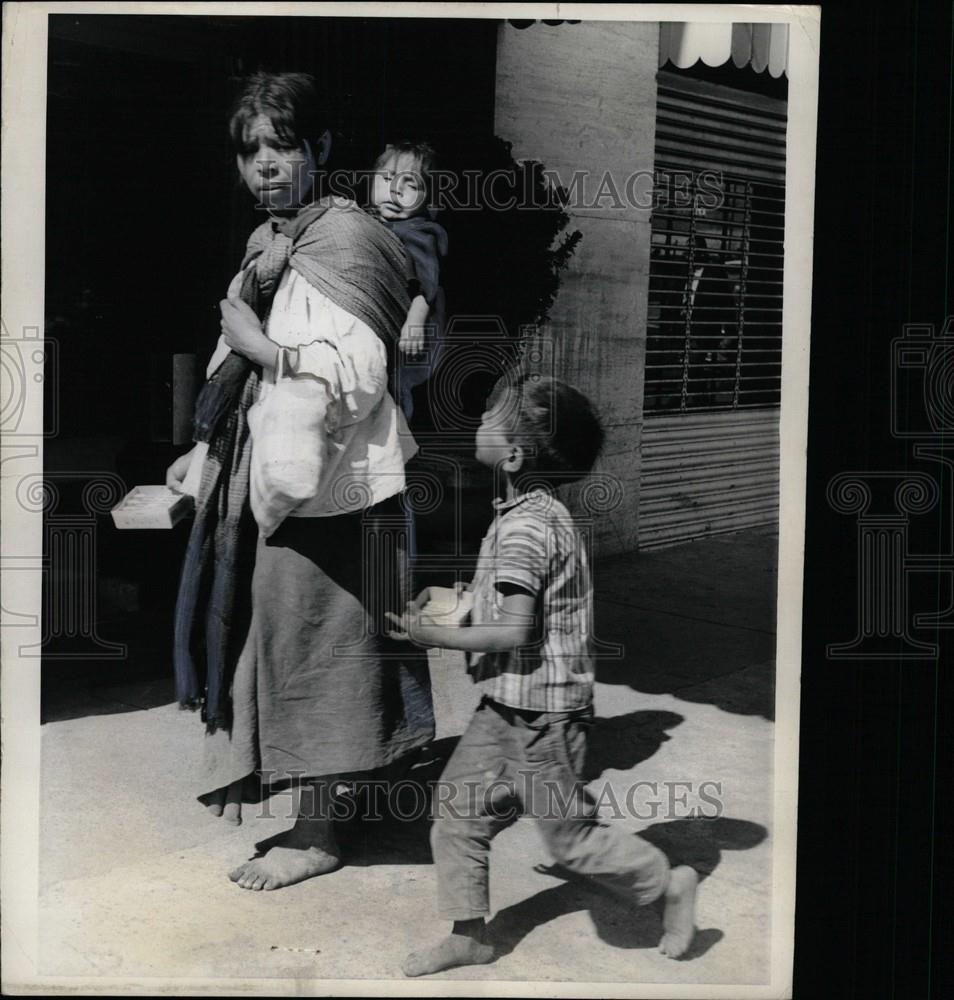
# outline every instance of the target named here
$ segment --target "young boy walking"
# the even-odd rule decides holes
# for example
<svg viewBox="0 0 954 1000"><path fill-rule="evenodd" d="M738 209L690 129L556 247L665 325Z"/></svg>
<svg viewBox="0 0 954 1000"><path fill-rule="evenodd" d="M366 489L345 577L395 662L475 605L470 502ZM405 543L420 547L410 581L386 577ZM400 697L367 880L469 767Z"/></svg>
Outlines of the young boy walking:
<svg viewBox="0 0 954 1000"><path fill-rule="evenodd" d="M436 624L427 615L428 591L422 592L401 617L390 615L398 635L422 645L467 651L471 675L482 691L483 699L449 761L439 784L432 844L437 873L439 914L454 923L451 934L431 947L408 956L403 969L408 976L426 975L453 967L491 962L495 954L483 919L489 911L488 858L491 839L516 819L515 807L534 818L555 860L573 874L591 877L634 905L663 900L661 952L676 959L686 951L693 936L697 873L686 865L671 869L663 853L621 826L599 820L587 803L580 778L592 709L594 676L591 652L592 592L585 548L568 511L552 492L557 485L581 478L591 469L602 444L602 428L588 400L579 391L555 379L524 377L514 386L497 385L476 435L476 459L499 475L494 520L483 541L470 593L471 615L457 625Z"/></svg>

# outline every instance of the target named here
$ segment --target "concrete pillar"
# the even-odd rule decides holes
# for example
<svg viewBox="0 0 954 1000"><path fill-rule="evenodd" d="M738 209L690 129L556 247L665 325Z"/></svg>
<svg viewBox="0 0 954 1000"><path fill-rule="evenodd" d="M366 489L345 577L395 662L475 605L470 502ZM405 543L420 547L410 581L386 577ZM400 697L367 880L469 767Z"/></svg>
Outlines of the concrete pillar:
<svg viewBox="0 0 954 1000"><path fill-rule="evenodd" d="M622 486L621 505L594 520L594 548L603 554L633 550L636 544L650 246L650 220L655 132L658 23L590 22L549 26L538 23L521 30L504 23L499 30L496 84L495 132L511 143L516 158L539 160L568 187L576 174L576 188L568 209L570 220L567 231L580 230L583 237L563 277L547 330L555 345L556 375L576 385L596 402L607 429L607 443L598 472L614 477Z"/></svg>

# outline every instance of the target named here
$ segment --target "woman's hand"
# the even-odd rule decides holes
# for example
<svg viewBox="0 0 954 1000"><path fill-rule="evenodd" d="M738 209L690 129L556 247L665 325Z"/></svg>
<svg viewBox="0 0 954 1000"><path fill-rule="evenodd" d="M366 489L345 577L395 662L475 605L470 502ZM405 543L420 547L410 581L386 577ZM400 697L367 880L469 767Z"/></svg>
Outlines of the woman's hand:
<svg viewBox="0 0 954 1000"><path fill-rule="evenodd" d="M166 474L166 486L178 492L182 492L183 482L190 467L195 448L177 458L169 467Z"/></svg>
<svg viewBox="0 0 954 1000"><path fill-rule="evenodd" d="M220 301L221 318L221 328L225 342L233 351L264 367L275 368L277 360L277 346L264 335L261 323L252 309L240 298L231 297Z"/></svg>

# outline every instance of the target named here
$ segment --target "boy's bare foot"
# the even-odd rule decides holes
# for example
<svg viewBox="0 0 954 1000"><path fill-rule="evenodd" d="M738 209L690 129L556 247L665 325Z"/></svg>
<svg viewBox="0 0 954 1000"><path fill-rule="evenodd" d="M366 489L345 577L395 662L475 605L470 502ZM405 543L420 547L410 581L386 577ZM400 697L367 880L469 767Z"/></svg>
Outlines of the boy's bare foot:
<svg viewBox="0 0 954 1000"><path fill-rule="evenodd" d="M659 945L659 952L674 959L683 955L691 943L695 929L695 900L698 878L696 871L690 867L682 865L672 869L668 886L664 898L663 923L664 933Z"/></svg>
<svg viewBox="0 0 954 1000"><path fill-rule="evenodd" d="M341 865L340 852L328 822L299 820L294 827L279 839L262 857L254 858L233 870L229 875L230 879L242 888L256 891L277 889L334 871Z"/></svg>
<svg viewBox="0 0 954 1000"><path fill-rule="evenodd" d="M408 956L402 967L406 976L413 977L430 974L456 967L490 963L494 957L494 950L491 944L468 935L452 933L432 947Z"/></svg>

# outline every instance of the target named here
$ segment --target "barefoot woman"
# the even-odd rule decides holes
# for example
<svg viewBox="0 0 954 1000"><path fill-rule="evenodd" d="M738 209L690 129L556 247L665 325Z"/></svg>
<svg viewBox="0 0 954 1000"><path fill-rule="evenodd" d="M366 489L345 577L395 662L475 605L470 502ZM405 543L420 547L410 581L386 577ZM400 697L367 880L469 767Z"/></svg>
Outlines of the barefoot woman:
<svg viewBox="0 0 954 1000"><path fill-rule="evenodd" d="M329 782L357 778L394 763L434 736L427 662L409 646L383 638L383 611L399 601L395 527L404 524L397 495L405 488L404 464L416 447L388 390L389 361L408 307L405 253L396 237L353 204L319 197L320 168L327 162L331 140L318 109L313 78L302 74L256 74L246 84L229 124L240 176L268 218L251 236L243 266L222 303L222 334L196 407L196 447L169 467L169 484L196 483L196 517L185 559L176 614L175 641L177 693L181 703L201 707L206 726L201 800L216 814L239 822L243 789L257 773L265 784L302 781L301 807L294 828L229 876L244 889L274 889L329 871L341 862L327 810Z"/></svg>

